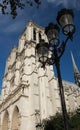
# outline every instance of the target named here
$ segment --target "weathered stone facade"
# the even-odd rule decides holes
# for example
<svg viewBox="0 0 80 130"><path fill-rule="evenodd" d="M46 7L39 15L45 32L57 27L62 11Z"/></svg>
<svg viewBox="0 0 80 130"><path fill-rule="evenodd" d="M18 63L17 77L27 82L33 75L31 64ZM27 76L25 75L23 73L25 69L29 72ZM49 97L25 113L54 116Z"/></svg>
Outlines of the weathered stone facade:
<svg viewBox="0 0 80 130"><path fill-rule="evenodd" d="M23 33L19 39L19 43L18 47L14 47L11 52L6 62L5 72L3 80L2 91L0 99L0 130L36 130L41 121L51 115L55 115L56 112L60 112L61 111L61 107L59 94L59 90L57 82L57 80L54 75L53 68L53 66L46 66L46 70L43 69L38 61L38 59L35 50L36 45L42 37L47 43L47 38L44 32L44 28L41 27L30 21L26 27L26 28ZM80 88L77 86L75 84L63 81L64 86L65 96L67 108L68 111L72 111L78 108L80 104Z"/></svg>

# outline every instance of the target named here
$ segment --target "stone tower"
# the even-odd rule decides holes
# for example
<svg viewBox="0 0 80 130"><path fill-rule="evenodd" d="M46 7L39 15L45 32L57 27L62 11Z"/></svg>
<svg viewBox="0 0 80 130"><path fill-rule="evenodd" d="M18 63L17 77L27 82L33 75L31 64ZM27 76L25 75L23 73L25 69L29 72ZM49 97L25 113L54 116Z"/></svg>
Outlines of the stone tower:
<svg viewBox="0 0 80 130"><path fill-rule="evenodd" d="M41 129L41 123L44 119L48 117L56 114L56 112L61 112L61 106L59 94L59 90L57 82L57 78L54 77L53 66L46 66L45 70L43 69L38 61L37 55L35 49L35 48L38 42L39 44L40 39L44 39L47 43L47 38L44 32L45 32L44 28L36 24L31 21L30 20L26 27L19 39L19 44L18 46L13 48L7 59L6 63L4 76L3 79L2 91L0 97L0 130L37 130ZM76 109L80 104L80 90L78 86L72 83L64 82L63 80L64 89L65 93L65 97L67 109L72 111Z"/></svg>
<svg viewBox="0 0 80 130"><path fill-rule="evenodd" d="M40 64L38 61L35 50L36 45L42 37L46 42L47 40L46 36L44 32L44 28L43 28L36 24L31 21L27 24L27 25L24 31L19 39L19 43L18 47L14 47L11 52L6 62L5 72L3 80L2 92L1 97L0 113L1 115L1 130L35 130L38 125L44 118L46 118L51 115L56 113L56 111L60 106L59 96L60 95L56 94L57 98L53 95L51 94L54 93L55 95L54 89L51 88L54 86L56 92L57 90L57 83L55 78L54 77L53 68L52 66L47 66L45 71L40 66ZM54 81L53 82L53 77L54 79ZM54 103L58 102L57 103L57 104ZM50 85L53 84L55 85Z"/></svg>
<svg viewBox="0 0 80 130"><path fill-rule="evenodd" d="M73 67L74 75L75 82L80 88L80 73L74 59L72 52L71 51L71 55Z"/></svg>

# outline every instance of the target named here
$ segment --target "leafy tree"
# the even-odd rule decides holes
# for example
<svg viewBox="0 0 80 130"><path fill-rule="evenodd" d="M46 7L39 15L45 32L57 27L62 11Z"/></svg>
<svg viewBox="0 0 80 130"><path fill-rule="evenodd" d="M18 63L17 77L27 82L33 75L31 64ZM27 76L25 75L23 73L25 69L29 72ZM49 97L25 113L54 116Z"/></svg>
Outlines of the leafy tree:
<svg viewBox="0 0 80 130"><path fill-rule="evenodd" d="M6 14L10 13L14 19L17 15L17 10L18 8L23 9L25 8L23 7L27 4L30 4L28 5L33 6L33 5L35 2L38 8L41 3L41 1L39 0L2 0L0 4L0 7L2 14Z"/></svg>
<svg viewBox="0 0 80 130"><path fill-rule="evenodd" d="M44 130L62 130L63 128L63 118L61 114L57 113L56 115L51 117L48 119L43 121L44 126Z"/></svg>
<svg viewBox="0 0 80 130"><path fill-rule="evenodd" d="M77 110L74 114L73 112L70 118L70 126L71 130L80 130L80 110L78 108Z"/></svg>
<svg viewBox="0 0 80 130"><path fill-rule="evenodd" d="M64 130L63 118L61 114L58 113L54 116L50 117L50 118L43 121L44 126L44 130ZM80 109L77 110L77 111L73 113L69 113L68 115L69 129L70 130L80 130Z"/></svg>

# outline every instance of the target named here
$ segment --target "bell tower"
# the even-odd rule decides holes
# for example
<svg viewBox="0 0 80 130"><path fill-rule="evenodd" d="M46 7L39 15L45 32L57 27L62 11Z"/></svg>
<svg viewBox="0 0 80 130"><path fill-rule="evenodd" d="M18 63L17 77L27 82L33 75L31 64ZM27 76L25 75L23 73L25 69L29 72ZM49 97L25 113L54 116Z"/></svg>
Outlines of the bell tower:
<svg viewBox="0 0 80 130"><path fill-rule="evenodd" d="M74 59L72 52L71 51L71 55L73 67L74 74L75 82L80 88L80 73Z"/></svg>

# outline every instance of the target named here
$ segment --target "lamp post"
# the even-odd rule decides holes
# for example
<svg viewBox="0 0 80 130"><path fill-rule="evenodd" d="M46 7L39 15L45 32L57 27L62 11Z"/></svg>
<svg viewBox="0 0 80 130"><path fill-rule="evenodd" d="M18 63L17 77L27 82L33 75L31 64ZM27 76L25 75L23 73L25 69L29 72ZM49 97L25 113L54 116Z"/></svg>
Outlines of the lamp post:
<svg viewBox="0 0 80 130"><path fill-rule="evenodd" d="M52 23L49 24L48 27L45 28L45 32L47 36L49 42L47 43L42 39L40 43L38 45L37 43L36 49L39 59L39 60L42 64L42 66L44 69L46 64L52 65L55 64L57 72L58 80L59 88L61 103L63 116L64 124L64 128L65 130L69 130L68 120L66 106L64 92L62 81L60 69L60 59L64 53L66 45L66 44L70 38L70 40L72 40L74 32L75 32L75 27L73 22L74 14L73 16L73 11L70 9L63 9L59 12L58 13L57 20L58 24L62 27L62 31L65 36L66 34L66 38L65 41L64 41L60 44L59 36L59 32L60 30L58 26Z"/></svg>

